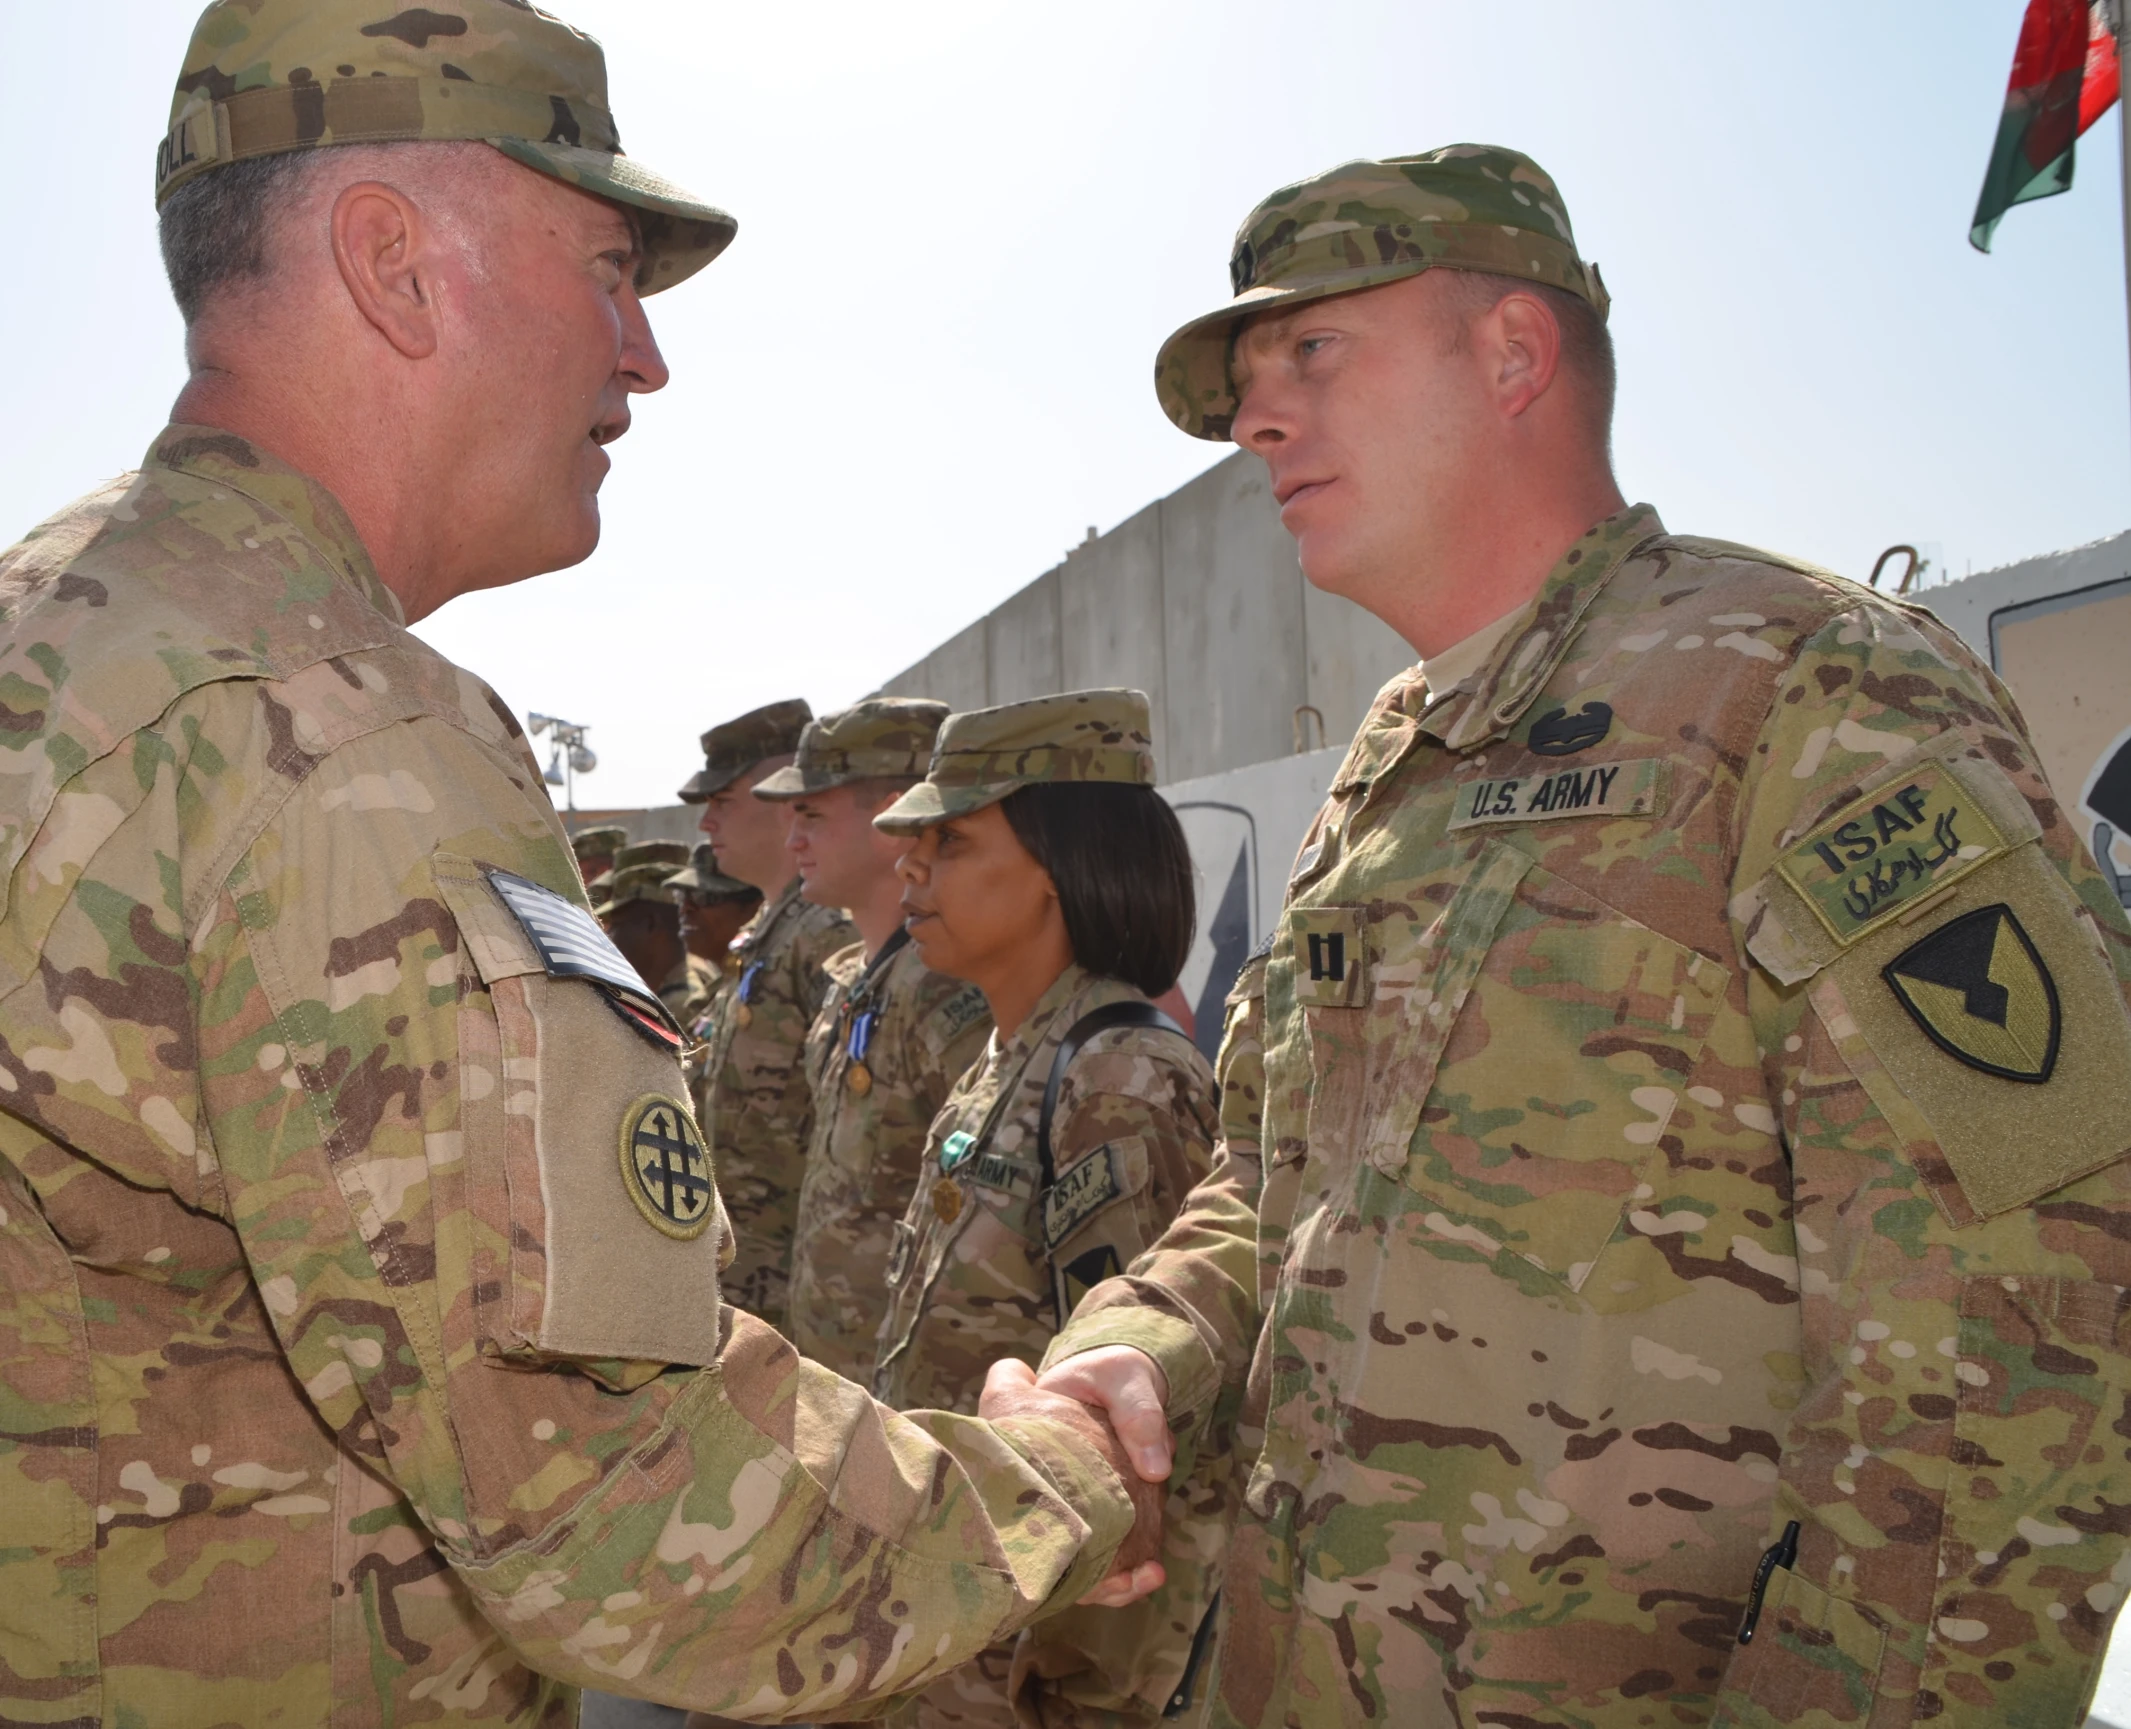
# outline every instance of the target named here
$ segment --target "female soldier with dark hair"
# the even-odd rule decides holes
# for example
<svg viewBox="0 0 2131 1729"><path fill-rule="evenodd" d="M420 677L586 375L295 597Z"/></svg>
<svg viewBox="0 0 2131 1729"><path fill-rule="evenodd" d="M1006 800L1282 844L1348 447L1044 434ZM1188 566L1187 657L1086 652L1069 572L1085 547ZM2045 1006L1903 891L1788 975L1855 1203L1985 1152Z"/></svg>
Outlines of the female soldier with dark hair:
<svg viewBox="0 0 2131 1729"><path fill-rule="evenodd" d="M1191 860L1177 818L1155 791L1147 699L1137 691L1087 691L950 716L941 728L928 777L875 819L881 829L916 837L900 864L908 930L927 967L975 983L987 997L997 1029L983 1057L960 1079L933 1125L917 1191L900 1227L891 1265L874 1391L890 1404L975 1413L988 1367L1003 1357L1035 1362L1084 1292L1123 1269L1155 1240L1208 1169L1217 1127L1211 1069L1194 1045L1151 1004L1175 982L1195 934ZM931 1687L905 1722L938 1726L1013 1723L1005 1686L1010 1649L1002 1646Z"/></svg>

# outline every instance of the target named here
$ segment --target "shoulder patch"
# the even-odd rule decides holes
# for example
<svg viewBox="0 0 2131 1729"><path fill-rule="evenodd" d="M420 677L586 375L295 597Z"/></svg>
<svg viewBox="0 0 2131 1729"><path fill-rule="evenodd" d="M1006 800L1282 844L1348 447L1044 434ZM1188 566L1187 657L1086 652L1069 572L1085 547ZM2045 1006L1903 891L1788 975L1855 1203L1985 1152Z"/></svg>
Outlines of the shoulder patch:
<svg viewBox="0 0 2131 1729"><path fill-rule="evenodd" d="M716 1210L710 1164L704 1141L687 1106L676 1099L659 1094L646 1094L623 1113L619 1141L622 1179L631 1199L644 1218L664 1235L686 1241L699 1237L708 1226Z"/></svg>
<svg viewBox="0 0 2131 1729"><path fill-rule="evenodd" d="M651 990L588 912L561 896L511 872L491 868L485 872L491 887L519 924L550 977L584 979L597 986L616 1013L650 1042L671 1050L678 1050L688 1041L663 1001Z"/></svg>
<svg viewBox="0 0 2131 1729"><path fill-rule="evenodd" d="M958 991L936 1010L931 1018L941 1048L952 1043L971 1026L989 1017L988 1001L975 985L967 985Z"/></svg>
<svg viewBox="0 0 2131 1729"><path fill-rule="evenodd" d="M1448 829L1455 831L1486 824L1531 822L1572 817L1651 818L1661 813L1665 806L1666 764L1663 759L1648 758L1582 765L1550 772L1475 781L1462 791ZM1581 750L1588 745L1568 742L1564 749Z"/></svg>
<svg viewBox="0 0 2131 1729"><path fill-rule="evenodd" d="M1058 1176L1042 1198L1042 1229L1046 1253L1053 1253L1094 1216L1113 1202L1135 1192L1137 1185L1130 1155L1138 1151L1143 1181L1145 1158L1144 1149L1135 1136L1131 1142L1108 1142Z"/></svg>
<svg viewBox="0 0 2131 1729"><path fill-rule="evenodd" d="M2008 848L2008 841L1959 781L1942 765L1925 764L1913 774L1866 795L1832 814L1778 860L1777 871L1800 894L1838 944L1847 947L1913 902L1948 885Z"/></svg>
<svg viewBox="0 0 2131 1729"><path fill-rule="evenodd" d="M1925 935L1881 970L1897 999L1935 1045L1969 1067L2010 1080L2040 1084L2048 1081L2055 1068L2062 1032L2062 1015L2056 984L2033 942L2009 906L2001 902L1958 916Z"/></svg>
<svg viewBox="0 0 2131 1729"><path fill-rule="evenodd" d="M1094 1286L1123 1273L1123 1268L1114 1244L1104 1243L1086 1251L1058 1269L1058 1307L1061 1320L1070 1316Z"/></svg>

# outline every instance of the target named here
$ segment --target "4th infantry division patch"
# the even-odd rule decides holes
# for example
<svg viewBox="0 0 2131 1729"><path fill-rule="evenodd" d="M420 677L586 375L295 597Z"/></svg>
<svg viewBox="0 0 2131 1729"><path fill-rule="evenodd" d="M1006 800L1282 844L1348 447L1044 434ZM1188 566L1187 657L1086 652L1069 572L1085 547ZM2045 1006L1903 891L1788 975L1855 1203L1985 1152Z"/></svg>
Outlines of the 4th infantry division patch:
<svg viewBox="0 0 2131 1729"><path fill-rule="evenodd" d="M2055 983L2027 933L2008 906L2000 902L1960 916L1930 932L1885 967L1882 974L1906 1010L1935 1045L1971 1068L2017 1082L2047 1082L2057 1062L2062 1017Z"/></svg>

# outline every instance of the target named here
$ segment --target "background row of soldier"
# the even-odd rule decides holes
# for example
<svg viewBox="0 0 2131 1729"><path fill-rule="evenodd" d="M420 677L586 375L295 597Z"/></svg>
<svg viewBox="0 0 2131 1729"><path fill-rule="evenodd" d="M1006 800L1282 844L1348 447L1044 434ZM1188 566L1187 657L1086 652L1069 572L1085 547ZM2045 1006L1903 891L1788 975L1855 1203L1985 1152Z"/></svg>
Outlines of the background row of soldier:
<svg viewBox="0 0 2131 1729"><path fill-rule="evenodd" d="M728 1298L778 1326L802 1352L896 1405L976 1413L988 1366L1005 1357L1036 1363L1081 1296L1148 1248L1207 1169L1218 1130L1212 1072L1194 1045L1154 1004L1174 988L1194 927L1189 849L1157 793L1145 697L1088 691L951 717L941 702L878 698L816 721L805 701L773 703L706 731L703 769L680 790L710 841L630 843L620 827L588 828L573 839L596 915L696 1042L689 1075L735 1244L723 1281ZM1027 1661L1075 1675L1083 1702L1150 1717L1166 1703L1210 1606L1206 1553L1225 1527L1223 1496L1182 1475L1170 1517L1169 1585L1133 1611L1083 1609L1048 1623ZM928 1688L903 1719L920 1724L1011 1724L1009 1641ZM1129 882L1137 905L1105 908Z"/></svg>

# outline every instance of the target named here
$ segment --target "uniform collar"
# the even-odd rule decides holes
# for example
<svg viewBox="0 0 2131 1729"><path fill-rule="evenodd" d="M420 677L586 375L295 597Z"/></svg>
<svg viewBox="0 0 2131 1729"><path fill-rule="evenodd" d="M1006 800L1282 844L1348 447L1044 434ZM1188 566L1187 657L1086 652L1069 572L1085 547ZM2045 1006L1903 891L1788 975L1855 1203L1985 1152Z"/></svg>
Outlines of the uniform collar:
<svg viewBox="0 0 2131 1729"><path fill-rule="evenodd" d="M338 500L322 484L288 466L251 441L220 429L180 423L167 427L153 442L142 466L180 472L242 494L295 525L328 559L352 590L395 625L405 627L405 615L398 599L381 581L355 527Z"/></svg>
<svg viewBox="0 0 2131 1729"><path fill-rule="evenodd" d="M1566 652L1587 609L1620 565L1643 543L1665 532L1657 512L1650 504L1634 504L1589 528L1559 559L1536 594L1478 671L1424 710L1427 690L1417 675L1401 690L1399 700L1424 731L1455 751L1469 752L1506 735L1545 687Z"/></svg>
<svg viewBox="0 0 2131 1729"><path fill-rule="evenodd" d="M1093 982L1094 976L1077 962L1071 962L1030 1010L1011 1038L1001 1043L995 1030L992 1037L993 1050L998 1054L1025 1060L1057 1024L1061 1013Z"/></svg>
<svg viewBox="0 0 2131 1729"><path fill-rule="evenodd" d="M781 921L798 902L804 885L802 879L795 875L775 899L766 903L734 939L728 947L737 955L751 955L771 938Z"/></svg>

